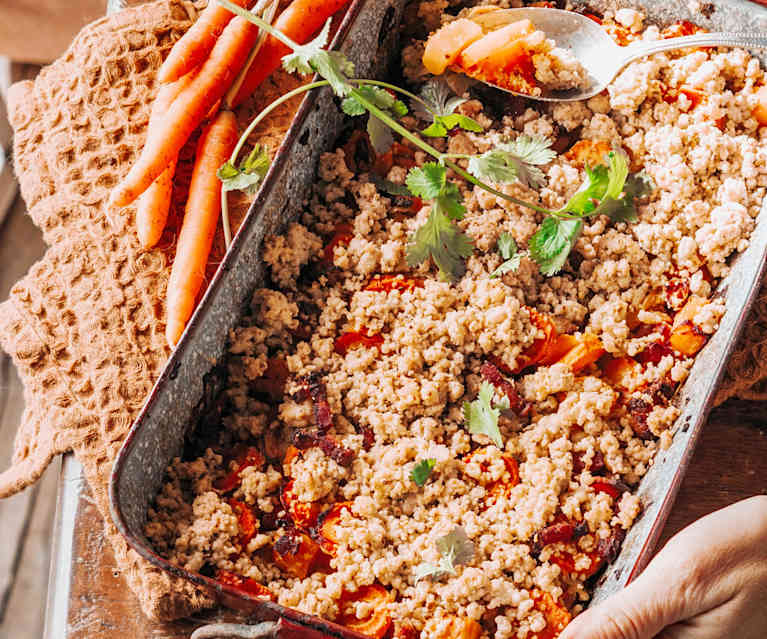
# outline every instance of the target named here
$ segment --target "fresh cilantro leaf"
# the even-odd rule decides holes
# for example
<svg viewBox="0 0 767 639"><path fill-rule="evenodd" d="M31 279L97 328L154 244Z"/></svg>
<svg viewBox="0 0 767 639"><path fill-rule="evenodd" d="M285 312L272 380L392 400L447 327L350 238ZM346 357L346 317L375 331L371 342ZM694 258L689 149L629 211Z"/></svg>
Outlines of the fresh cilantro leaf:
<svg viewBox="0 0 767 639"><path fill-rule="evenodd" d="M410 191L414 196L419 197L425 200L432 200L439 196L445 187L447 180L447 169L434 162L424 164L421 168L414 168L409 171L406 179L406 183Z"/></svg>
<svg viewBox="0 0 767 639"><path fill-rule="evenodd" d="M636 208L636 200L641 199L649 195L655 187L651 178L642 172L635 174L630 174L626 180L623 190L623 194L621 198L607 202L603 201L595 211L608 215L614 222L635 222L638 218Z"/></svg>
<svg viewBox="0 0 767 639"><path fill-rule="evenodd" d="M397 119L407 114L407 106L390 93L382 88L369 85L361 85L357 90L342 101L342 109L347 115L355 116L364 114L367 110L360 101L358 95L388 114ZM394 141L394 137L390 128L371 113L368 120L367 130L372 146L377 153L382 154L389 150Z"/></svg>
<svg viewBox="0 0 767 639"><path fill-rule="evenodd" d="M378 191L394 196L411 196L411 193L407 186L390 181L383 178L372 172L369 179L375 185Z"/></svg>
<svg viewBox="0 0 767 639"><path fill-rule="evenodd" d="M509 399L504 396L500 402L494 403L495 387L487 381L483 381L476 400L463 403L464 418L471 434L486 434L498 448L502 448L503 444L500 431L498 427L498 421L501 411L509 408Z"/></svg>
<svg viewBox="0 0 767 639"><path fill-rule="evenodd" d="M354 73L354 65L339 51L328 51L323 48L328 41L331 22L330 18L325 24L321 32L313 40L306 44L300 45L292 52L283 57L282 62L284 69L289 72L298 72L304 75L308 75L315 72L328 81L335 94L343 98L353 89L347 78Z"/></svg>
<svg viewBox="0 0 767 639"><path fill-rule="evenodd" d="M489 180L499 183L510 183L516 180L528 187L538 188L543 183L544 175L538 165L548 164L557 154L550 148L551 143L549 139L520 135L513 141L502 143L479 156L474 156L469 160L468 171L477 178L483 180Z"/></svg>
<svg viewBox="0 0 767 639"><path fill-rule="evenodd" d="M446 116L454 113L456 108L468 100L454 95L444 79L435 79L426 83L418 96L427 104L427 109L419 102L413 100L412 106L414 114L424 121L433 121L434 116Z"/></svg>
<svg viewBox="0 0 767 639"><path fill-rule="evenodd" d="M528 244L529 255L539 266L541 273L547 276L555 275L564 265L583 227L583 221L579 219L566 219L554 217L547 217L536 232L531 238Z"/></svg>
<svg viewBox="0 0 767 639"><path fill-rule="evenodd" d="M223 186L225 192L236 190L240 190L252 195L256 193L270 166L269 157L264 147L256 145L251 152L242 162L239 168L235 167L231 162L227 162L219 168L217 175Z"/></svg>
<svg viewBox="0 0 767 639"><path fill-rule="evenodd" d="M457 281L465 273L465 265L464 260L471 254L473 249L470 237L455 225L446 214L441 211L437 206L433 205L427 222L423 225L412 235L408 244L406 256L408 264L413 267L431 258L437 266L442 279L448 281Z"/></svg>
<svg viewBox="0 0 767 639"><path fill-rule="evenodd" d="M435 564L424 562L416 566L414 575L416 583L423 578L430 577L438 578L443 576L456 574L455 566L469 563L473 557L475 552L474 544L469 539L464 529L460 526L456 526L451 532L437 539L435 544L440 555L439 563Z"/></svg>
<svg viewBox="0 0 767 639"><path fill-rule="evenodd" d="M502 232L497 241L497 248L499 253L504 260L507 260L513 257L517 252L518 248L516 242L511 234L507 232Z"/></svg>
<svg viewBox="0 0 767 639"><path fill-rule="evenodd" d="M461 203L462 197L457 185L453 183L447 183L435 200L435 204L450 220L462 220L466 212L466 208Z"/></svg>
<svg viewBox="0 0 767 639"><path fill-rule="evenodd" d="M599 165L592 169L588 166L585 167L586 177L580 187L570 199L558 212L563 213L569 213L574 215L585 216L591 214L595 209L598 201L603 198L608 186L609 180L607 167L603 165Z"/></svg>
<svg viewBox="0 0 767 639"><path fill-rule="evenodd" d="M498 252L505 261L489 275L492 280L512 271L516 272L521 262L524 252L519 252L513 236L509 233L504 232L499 236L497 244Z"/></svg>
<svg viewBox="0 0 767 639"><path fill-rule="evenodd" d="M473 132L482 132L484 129L477 121L467 116L460 114L452 114L448 115L435 115L433 123L421 132L428 137L444 137L452 130L457 127L463 130Z"/></svg>
<svg viewBox="0 0 767 639"><path fill-rule="evenodd" d="M421 487L424 485L436 463L436 459L431 458L421 460L415 464L410 474L410 477L417 486Z"/></svg>

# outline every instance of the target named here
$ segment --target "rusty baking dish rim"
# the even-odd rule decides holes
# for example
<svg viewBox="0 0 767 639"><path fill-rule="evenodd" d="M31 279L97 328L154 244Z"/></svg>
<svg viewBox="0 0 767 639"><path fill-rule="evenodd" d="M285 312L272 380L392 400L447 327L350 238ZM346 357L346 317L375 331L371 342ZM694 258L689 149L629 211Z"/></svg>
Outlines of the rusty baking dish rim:
<svg viewBox="0 0 767 639"><path fill-rule="evenodd" d="M109 497L111 514L117 528L132 549L158 568L214 593L219 602L223 596L229 602L238 602L233 607L243 609L257 616L267 613L269 617L282 618L299 625L306 631L306 636L320 636L355 639L364 639L363 635L317 616L300 612L273 602L254 598L210 578L172 564L131 532L124 518L114 487L120 480L127 458L139 431L136 427L153 404L164 382L174 377L188 348L193 348L194 343L182 338L149 394L147 401L126 438L115 462L109 487ZM735 348L760 289L758 284L752 287L740 308L720 357L708 377L710 381L701 409L695 415L690 426L689 440L680 457L657 512L632 563L625 564L630 568L626 581L630 581L640 573L651 559L693 457L707 417L714 405L715 394L724 374L727 361ZM300 127L316 104L321 89L314 89L304 98L282 143L266 178L241 227L254 222L263 201L276 185L275 176L279 174L297 138ZM225 272L229 270L243 248L243 234L239 233L212 281L206 294L189 325L194 325L208 306L214 290L218 287ZM334 47L343 41L367 0L353 0L334 40ZM761 253L761 262L755 273L757 282L763 278L767 269L767 243ZM760 215L765 215L766 203Z"/></svg>

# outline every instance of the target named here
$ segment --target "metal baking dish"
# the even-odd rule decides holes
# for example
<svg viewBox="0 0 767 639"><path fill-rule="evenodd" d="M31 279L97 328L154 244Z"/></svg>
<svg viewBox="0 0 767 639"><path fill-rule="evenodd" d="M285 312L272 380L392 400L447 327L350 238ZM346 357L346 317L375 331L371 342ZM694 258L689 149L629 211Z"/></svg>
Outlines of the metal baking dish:
<svg viewBox="0 0 767 639"><path fill-rule="evenodd" d="M158 491L168 462L182 450L184 441L219 390L228 334L238 323L251 292L264 281L264 267L259 256L264 237L278 233L296 217L312 183L320 152L330 148L339 132L343 119L331 95L325 90L309 94L301 106L272 167L230 251L218 271L180 343L167 364L117 458L110 482L111 513L117 526L132 548L156 566L205 588L224 605L253 613L253 618L279 622L269 631L280 637L344 637L360 639L361 635L322 619L294 611L274 603L254 600L205 576L174 566L153 551L143 533L148 507ZM719 285L718 294L725 296L727 309L718 331L699 354L688 379L676 399L681 410L672 447L660 453L638 488L645 510L627 535L620 555L598 582L593 599L596 603L627 584L650 561L714 400L716 388L758 291L767 256L767 206L761 212L748 249L738 257L728 277ZM406 0L354 0L333 44L356 62L358 77L373 77L381 73L397 48L397 29ZM595 0L587 5L598 12L625 6L642 7L650 21L665 24L678 20L690 20L710 30L763 31L767 26L767 9L743 0L720 0L703 14L689 3L673 3L673 7L660 0L638 0L632 3Z"/></svg>

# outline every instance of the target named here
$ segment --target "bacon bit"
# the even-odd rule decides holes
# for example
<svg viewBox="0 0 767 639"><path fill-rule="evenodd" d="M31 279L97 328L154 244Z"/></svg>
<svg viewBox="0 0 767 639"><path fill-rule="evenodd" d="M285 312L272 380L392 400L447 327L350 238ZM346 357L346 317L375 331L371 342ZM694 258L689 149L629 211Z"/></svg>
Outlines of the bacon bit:
<svg viewBox="0 0 767 639"><path fill-rule="evenodd" d="M231 572L222 569L218 569L215 574L214 579L223 585L228 586L248 595L255 598L274 601L276 600L274 595L269 589L250 578L241 576Z"/></svg>
<svg viewBox="0 0 767 639"><path fill-rule="evenodd" d="M535 608L544 615L547 624L545 629L541 631L528 636L528 639L555 639L561 634L573 618L565 606L553 599L549 593L545 592L537 592L533 597Z"/></svg>
<svg viewBox="0 0 767 639"><path fill-rule="evenodd" d="M675 309L681 307L690 296L690 279L678 275L674 275L669 277L669 282L665 288L665 294L668 306Z"/></svg>
<svg viewBox="0 0 767 639"><path fill-rule="evenodd" d="M379 334L369 334L365 328L358 332L346 332L336 339L334 343L334 349L337 354L344 356L352 348L359 346L363 346L369 348L380 348L385 339Z"/></svg>
<svg viewBox="0 0 767 639"><path fill-rule="evenodd" d="M559 566L563 573L570 575L576 575L581 578L585 579L590 577L597 573L604 563L604 558L600 555L598 551L594 551L583 553L590 558L590 564L588 568L584 570L576 570L575 563L575 558L572 553L566 551L555 554L551 556L550 561Z"/></svg>
<svg viewBox="0 0 767 639"><path fill-rule="evenodd" d="M592 20L601 25L603 21L601 17L595 14L591 13L585 13L584 16Z"/></svg>
<svg viewBox="0 0 767 639"><path fill-rule="evenodd" d="M397 166L404 168L408 170L416 166L415 153L413 149L399 142L394 142L391 147L386 153L376 156L371 168L373 172L381 176L386 176L392 167Z"/></svg>
<svg viewBox="0 0 767 639"><path fill-rule="evenodd" d="M726 130L727 118L726 116L722 116L714 120L714 124L719 130L723 132Z"/></svg>
<svg viewBox="0 0 767 639"><path fill-rule="evenodd" d="M293 490L293 479L284 484L280 498L283 505L290 518L297 527L307 529L313 528L316 524L321 510L321 505L314 502L301 502Z"/></svg>
<svg viewBox="0 0 767 639"><path fill-rule="evenodd" d="M536 534L535 543L543 547L550 544L557 543L564 543L572 541L575 528L573 524L568 522L562 522L549 525L542 529Z"/></svg>
<svg viewBox="0 0 767 639"><path fill-rule="evenodd" d="M593 476L601 473L606 469L604 457L600 451L595 451L589 466L588 469ZM586 453L580 452L573 454L573 472L576 474L580 474L586 467L584 459Z"/></svg>
<svg viewBox="0 0 767 639"><path fill-rule="evenodd" d="M238 541L242 546L246 546L249 541L253 538L258 530L258 523L250 507L244 503L233 498L230 498L226 500L237 517L239 533Z"/></svg>
<svg viewBox="0 0 767 639"><path fill-rule="evenodd" d="M605 493L611 496L615 501L625 492L629 492L630 488L622 481L618 479L601 479L592 483L591 486L596 493Z"/></svg>
<svg viewBox="0 0 767 639"><path fill-rule="evenodd" d="M266 369L263 376L253 382L253 387L256 392L268 395L273 401L278 402L283 399L285 385L290 373L285 360L282 358L277 357L268 359Z"/></svg>
<svg viewBox="0 0 767 639"><path fill-rule="evenodd" d="M508 365L506 365L499 357L492 355L487 356L487 361L496 367L499 371L508 376L513 375L513 372Z"/></svg>
<svg viewBox="0 0 767 639"><path fill-rule="evenodd" d="M651 431L647 423L647 419L654 406L640 397L633 397L626 403L627 414L630 420L630 426L637 437L644 441L654 440L655 436Z"/></svg>
<svg viewBox="0 0 767 639"><path fill-rule="evenodd" d="M260 469L266 460L257 448L243 444L238 444L232 450L232 455L234 458L235 468L225 476L214 481L212 486L217 490L225 493L231 491L240 485L242 471L247 467L254 466Z"/></svg>
<svg viewBox="0 0 767 639"><path fill-rule="evenodd" d="M319 545L305 534L295 531L288 531L273 544L273 560L283 570L300 579L304 579L309 573L314 563L321 551Z"/></svg>
<svg viewBox="0 0 767 639"><path fill-rule="evenodd" d="M612 528L611 534L605 539L600 539L597 546L597 553L608 563L612 562L618 557L623 542L626 536L626 531L620 527Z"/></svg>
<svg viewBox="0 0 767 639"><path fill-rule="evenodd" d="M510 410L517 411L524 408L525 402L522 401L513 384L513 383L503 378L497 366L489 361L482 363L480 369L480 373L485 380L494 386L508 398L509 402Z"/></svg>
<svg viewBox="0 0 767 639"><path fill-rule="evenodd" d="M323 262L324 262L332 266L334 258L334 250L336 246L344 245L348 245L354 237L354 231L352 226L347 223L339 223L335 229L334 234L329 242L325 247L323 251Z"/></svg>
<svg viewBox="0 0 767 639"><path fill-rule="evenodd" d="M368 451L372 447L375 442L375 433L371 427L363 425L357 426L357 431L363 436L363 440L362 445L364 450Z"/></svg>
<svg viewBox="0 0 767 639"><path fill-rule="evenodd" d="M346 467L350 465L354 457L354 452L338 443L333 437L311 430L295 430L290 437L294 446L300 450L305 450L314 446L319 447L322 452L340 465Z"/></svg>
<svg viewBox="0 0 767 639"><path fill-rule="evenodd" d="M393 216L417 213L423 206L423 202L421 198L415 196L401 195L397 195L391 197L391 215Z"/></svg>
<svg viewBox="0 0 767 639"><path fill-rule="evenodd" d="M642 364L651 364L656 365L665 357L669 355L673 356L674 354L673 350L666 343L658 342L653 342L643 351L636 355L638 361Z"/></svg>
<svg viewBox="0 0 767 639"><path fill-rule="evenodd" d="M292 526L292 522L288 519L282 518L278 515L279 508L275 508L272 512L261 512L259 522L259 530L263 532L270 532L282 528L289 528Z"/></svg>
<svg viewBox="0 0 767 639"><path fill-rule="evenodd" d="M425 284L423 278L417 277L406 277L399 275L379 275L372 278L364 288L365 291L384 292L388 293L395 289L400 292L413 291L417 288L423 288Z"/></svg>
<svg viewBox="0 0 767 639"><path fill-rule="evenodd" d="M325 433L333 426L332 415L327 397L327 392L324 383L316 372L299 379L303 391L312 399L315 424L319 431Z"/></svg>

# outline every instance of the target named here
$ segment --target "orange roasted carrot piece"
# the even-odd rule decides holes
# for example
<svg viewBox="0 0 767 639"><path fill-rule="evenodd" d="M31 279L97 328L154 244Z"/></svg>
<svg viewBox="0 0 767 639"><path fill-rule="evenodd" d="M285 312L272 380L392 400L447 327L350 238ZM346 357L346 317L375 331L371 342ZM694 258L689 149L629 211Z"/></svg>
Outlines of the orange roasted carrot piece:
<svg viewBox="0 0 767 639"><path fill-rule="evenodd" d="M237 120L231 111L224 111L204 130L197 147L196 162L193 172L185 214L178 240L176 253L166 295L166 337L172 348L177 343L195 307L197 296L201 287L221 208L221 188L216 172L230 157L238 138Z"/></svg>
<svg viewBox="0 0 767 639"><path fill-rule="evenodd" d="M158 72L158 80L163 83L172 82L201 65L211 52L218 38L235 15L213 0L211 0L188 31L175 43L166 59ZM231 0L237 5L244 8L250 8L254 0Z"/></svg>
<svg viewBox="0 0 767 639"><path fill-rule="evenodd" d="M589 333L585 333L579 337L577 345L566 353L559 361L569 366L575 374L587 366L595 362L604 354L605 350L599 338Z"/></svg>
<svg viewBox="0 0 767 639"><path fill-rule="evenodd" d="M140 197L137 204L136 221L137 234L142 247L148 249L156 245L161 236L166 224L172 190L172 183L175 172L177 158L173 157L167 167L145 192ZM153 103L148 126L147 137L151 137L153 132L176 97L191 82L191 73L169 84L162 85Z"/></svg>
<svg viewBox="0 0 767 639"><path fill-rule="evenodd" d="M323 26L326 20L346 5L349 0L295 0L280 14L273 27L299 44L304 44ZM280 67L282 58L290 52L289 48L270 34L264 41L260 50L231 104L232 108L236 107L251 95L274 71Z"/></svg>
<svg viewBox="0 0 767 639"><path fill-rule="evenodd" d="M388 610L388 603L392 600L389 592L379 584L365 585L354 591L344 591L339 600L339 614L336 619L337 623L369 637L377 639L382 639L390 628L392 624L392 620ZM353 603L363 601L369 604L370 614L362 618L357 617Z"/></svg>
<svg viewBox="0 0 767 639"><path fill-rule="evenodd" d="M127 206L143 193L177 155L191 134L208 114L215 103L222 98L240 71L257 39L259 30L255 25L238 16L229 23L207 59L186 88L181 91L147 140L140 156L127 175L112 193L109 205L115 208ZM215 176L218 165L211 175ZM220 164L230 158L226 157Z"/></svg>

